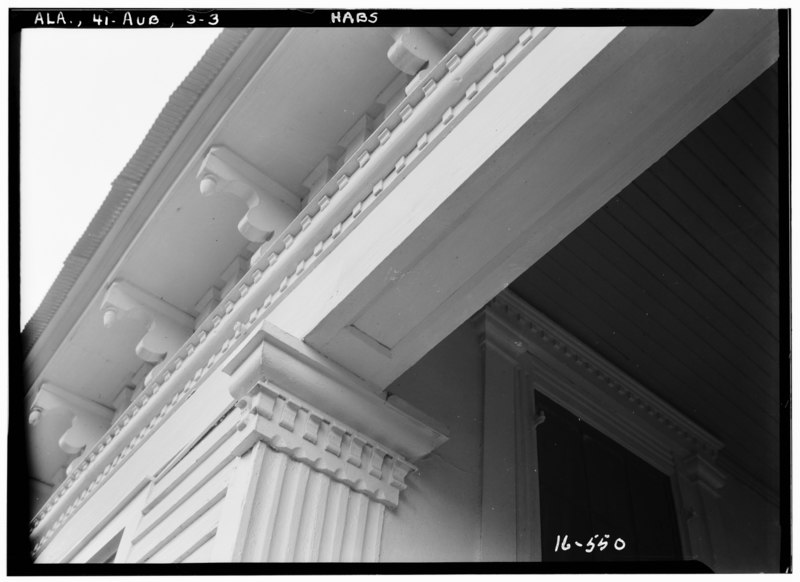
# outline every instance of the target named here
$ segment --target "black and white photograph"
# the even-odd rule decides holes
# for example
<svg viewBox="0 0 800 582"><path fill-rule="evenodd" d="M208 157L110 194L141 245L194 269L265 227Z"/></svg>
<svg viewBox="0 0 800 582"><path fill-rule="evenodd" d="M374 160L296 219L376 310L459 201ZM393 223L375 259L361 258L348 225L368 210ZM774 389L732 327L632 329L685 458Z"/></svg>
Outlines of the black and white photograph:
<svg viewBox="0 0 800 582"><path fill-rule="evenodd" d="M790 10L746 8L277 8L273 9L13 8L9 9L9 298L6 564L8 575L278 574L792 573L791 486Z"/></svg>

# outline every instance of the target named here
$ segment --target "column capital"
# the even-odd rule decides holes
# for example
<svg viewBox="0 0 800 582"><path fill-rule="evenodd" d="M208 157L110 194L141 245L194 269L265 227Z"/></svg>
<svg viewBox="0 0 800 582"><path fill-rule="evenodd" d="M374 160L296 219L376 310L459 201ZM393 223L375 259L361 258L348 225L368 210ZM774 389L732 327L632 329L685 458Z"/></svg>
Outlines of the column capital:
<svg viewBox="0 0 800 582"><path fill-rule="evenodd" d="M715 465L704 456L700 454L692 454L679 463L678 470L682 473L694 484L700 487L705 491L717 497L719 496L719 490L724 486L726 477Z"/></svg>
<svg viewBox="0 0 800 582"><path fill-rule="evenodd" d="M241 431L256 431L269 446L310 467L386 506L398 507L400 491L406 488L405 478L415 467L401 456L361 433L345 425L288 392L268 382L257 382L237 403L241 416L236 428Z"/></svg>
<svg viewBox="0 0 800 582"><path fill-rule="evenodd" d="M372 440L401 457L413 460L428 454L447 440L446 428L398 397L382 392L320 354L308 345L265 321L259 330L228 362L222 369L234 379L230 386L231 396L238 401L245 398L255 384L264 383L278 388L309 405L325 417L329 417Z"/></svg>
<svg viewBox="0 0 800 582"><path fill-rule="evenodd" d="M232 151L224 146L213 146L204 158L197 176L200 181L199 187L202 195L231 194L243 200L249 208L237 226L244 237L251 241L260 243L271 239L276 233L280 233L296 216L301 205L298 197Z"/></svg>
<svg viewBox="0 0 800 582"><path fill-rule="evenodd" d="M473 317L472 322L479 336L480 345L485 349L490 348L495 350L510 360L521 365L521 360L527 352L526 346L516 331L512 329L502 317L489 308L485 308Z"/></svg>

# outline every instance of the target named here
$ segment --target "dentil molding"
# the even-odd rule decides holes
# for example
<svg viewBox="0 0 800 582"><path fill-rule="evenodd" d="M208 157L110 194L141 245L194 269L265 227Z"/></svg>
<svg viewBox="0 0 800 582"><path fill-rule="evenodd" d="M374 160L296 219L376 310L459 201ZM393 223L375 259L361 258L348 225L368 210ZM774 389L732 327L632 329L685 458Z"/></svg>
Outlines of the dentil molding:
<svg viewBox="0 0 800 582"><path fill-rule="evenodd" d="M73 474L60 486L33 519L31 527L39 551L71 515L103 484L109 474L181 404L202 380L226 358L310 269L323 259L358 224L369 211L391 193L394 186L454 128L491 89L553 30L545 28L497 28L487 30L478 26L462 37L440 62L429 68L411 92L310 200L281 235L266 243L238 284L233 287L176 353L170 355L147 379L145 387ZM373 425L380 424L380 417L366 415ZM396 403L398 412L407 406Z"/></svg>
<svg viewBox="0 0 800 582"><path fill-rule="evenodd" d="M715 461L723 445L721 441L688 418L511 292L507 290L497 296L483 312L484 340L524 368L532 370L538 389L564 406L571 409L613 436L663 470L670 471L675 462L693 456L707 460L708 466Z"/></svg>

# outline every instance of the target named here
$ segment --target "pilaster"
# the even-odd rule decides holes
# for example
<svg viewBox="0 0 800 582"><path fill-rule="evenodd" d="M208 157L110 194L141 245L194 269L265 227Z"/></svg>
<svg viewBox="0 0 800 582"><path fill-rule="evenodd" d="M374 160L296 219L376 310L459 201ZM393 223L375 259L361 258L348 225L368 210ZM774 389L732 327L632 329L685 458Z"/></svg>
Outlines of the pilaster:
<svg viewBox="0 0 800 582"><path fill-rule="evenodd" d="M485 352L484 469L482 539L482 560L540 560L539 504L536 429L547 418L535 416L535 393L541 392L669 476L672 480L685 557L697 559L714 569L716 547L726 539L717 503L724 476L714 462L723 443L707 432L509 291L499 294L476 318Z"/></svg>
<svg viewBox="0 0 800 582"><path fill-rule="evenodd" d="M236 404L240 409L237 429L240 433L257 435L257 443L239 458L224 501L214 549L214 558L218 561L373 561L378 559L385 508L394 509L400 502L400 492L406 488L405 479L415 468L401 456L269 383L258 383Z"/></svg>
<svg viewBox="0 0 800 582"><path fill-rule="evenodd" d="M678 495L683 512L689 557L700 561L714 570L718 553L725 548L719 547L727 537L722 525L719 503L720 492L725 482L725 475L702 455L694 454L676 462Z"/></svg>
<svg viewBox="0 0 800 582"><path fill-rule="evenodd" d="M265 323L222 365L212 391L203 385L194 396L194 405L202 409L193 440L184 443L178 454L164 452L153 474L138 522L132 528L130 562L231 561L376 561L379 557L384 514L399 507L408 478L415 470L411 460L428 453L446 439L440 430L400 401L387 401L346 371L326 361L308 347ZM143 466L152 466L152 451L138 461Z"/></svg>
<svg viewBox="0 0 800 582"><path fill-rule="evenodd" d="M229 389L239 411L236 429L240 434L256 434L257 444L240 458L226 498L219 529L226 537L215 546L215 558L221 561L374 561L378 559L385 511L397 509L408 477L416 470L409 460L425 454L446 440L441 428L421 417L403 402L387 401L342 368L324 360L304 344L265 324L264 331L256 335L224 369L232 378Z"/></svg>
<svg viewBox="0 0 800 582"><path fill-rule="evenodd" d="M524 345L511 335L504 333L493 319L483 314L476 319L484 352L484 392L483 485L481 539L481 561L537 561L541 560L539 502L537 475L538 467L535 428L539 422L533 418L535 408L533 388L522 359L525 353Z"/></svg>

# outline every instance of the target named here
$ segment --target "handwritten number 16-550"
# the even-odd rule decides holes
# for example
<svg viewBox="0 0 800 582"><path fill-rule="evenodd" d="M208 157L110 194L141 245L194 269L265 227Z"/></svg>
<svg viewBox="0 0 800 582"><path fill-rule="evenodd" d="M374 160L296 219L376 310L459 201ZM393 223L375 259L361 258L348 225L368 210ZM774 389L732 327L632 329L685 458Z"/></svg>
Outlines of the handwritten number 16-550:
<svg viewBox="0 0 800 582"><path fill-rule="evenodd" d="M572 549L573 545L577 548L583 549L586 553L590 553L597 549L602 552L608 547L610 535L606 534L602 536L596 534L585 543L577 541L569 542L568 535L557 535L555 551L568 551ZM617 538L613 543L613 548L618 551L624 550L626 544L622 538Z"/></svg>

